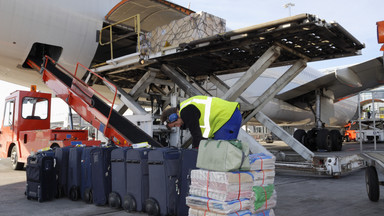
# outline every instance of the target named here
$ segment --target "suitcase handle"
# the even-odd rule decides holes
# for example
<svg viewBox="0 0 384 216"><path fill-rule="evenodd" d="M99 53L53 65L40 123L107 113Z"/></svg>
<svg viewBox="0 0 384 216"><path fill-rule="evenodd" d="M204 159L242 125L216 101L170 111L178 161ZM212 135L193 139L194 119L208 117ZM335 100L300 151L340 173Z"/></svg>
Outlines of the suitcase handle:
<svg viewBox="0 0 384 216"><path fill-rule="evenodd" d="M153 165L159 165L163 164L163 161L148 161L148 164Z"/></svg>
<svg viewBox="0 0 384 216"><path fill-rule="evenodd" d="M124 160L122 159L113 159L115 160L111 160L111 162L124 162Z"/></svg>
<svg viewBox="0 0 384 216"><path fill-rule="evenodd" d="M37 164L37 157L31 157L30 162L32 164Z"/></svg>
<svg viewBox="0 0 384 216"><path fill-rule="evenodd" d="M141 162L138 160L127 160L126 163L131 163L138 164Z"/></svg>

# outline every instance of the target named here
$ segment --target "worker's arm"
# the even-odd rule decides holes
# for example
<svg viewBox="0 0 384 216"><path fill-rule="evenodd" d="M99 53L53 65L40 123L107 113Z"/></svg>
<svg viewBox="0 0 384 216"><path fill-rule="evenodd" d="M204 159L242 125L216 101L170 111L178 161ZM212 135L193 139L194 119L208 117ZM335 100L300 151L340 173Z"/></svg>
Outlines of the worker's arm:
<svg viewBox="0 0 384 216"><path fill-rule="evenodd" d="M199 119L201 115L200 111L193 105L189 105L187 106L181 110L180 115L180 116L184 123L184 127L189 129L192 136L193 141L192 146L194 148L198 147L201 140L203 138L199 123Z"/></svg>

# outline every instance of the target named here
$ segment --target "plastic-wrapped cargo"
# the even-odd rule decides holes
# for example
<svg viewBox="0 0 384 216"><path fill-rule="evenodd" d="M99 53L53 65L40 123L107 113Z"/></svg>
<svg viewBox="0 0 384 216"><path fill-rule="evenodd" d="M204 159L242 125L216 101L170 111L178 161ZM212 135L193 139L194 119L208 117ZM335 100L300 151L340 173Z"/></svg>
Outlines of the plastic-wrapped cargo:
<svg viewBox="0 0 384 216"><path fill-rule="evenodd" d="M224 214L209 212L204 210L194 209L190 208L189 211L189 216L225 216L252 216L252 213L248 210L244 210L228 214Z"/></svg>
<svg viewBox="0 0 384 216"><path fill-rule="evenodd" d="M256 153L258 154L253 154L249 155L250 165L250 170L270 170L270 169L274 170L275 169L275 165L276 157L274 156L270 156L263 153Z"/></svg>
<svg viewBox="0 0 384 216"><path fill-rule="evenodd" d="M204 210L202 210L190 208L189 211L189 216L230 216L275 216L274 211L273 209L263 210L259 212L255 213L252 213L252 212L248 210L244 210L232 213L226 214L215 213Z"/></svg>
<svg viewBox="0 0 384 216"><path fill-rule="evenodd" d="M265 210L262 210L256 213L252 213L252 216L275 216L274 211L273 209L269 209Z"/></svg>
<svg viewBox="0 0 384 216"><path fill-rule="evenodd" d="M262 186L267 185L274 184L275 170L271 170L273 169L269 170L262 170L252 171L253 176L254 174L254 179L253 186Z"/></svg>
<svg viewBox="0 0 384 216"><path fill-rule="evenodd" d="M178 44L187 43L199 39L215 35L226 31L226 21L223 19L210 14L205 12L197 12L199 13L194 13L182 19L172 21L169 24L158 27L145 35L146 39L144 43L144 47L147 47L151 53L159 52L165 47L174 47L180 45Z"/></svg>
<svg viewBox="0 0 384 216"><path fill-rule="evenodd" d="M199 169L191 170L191 183L189 193L196 196L206 197L222 201L228 201L241 198L251 198L253 193L252 188L254 184L254 175L250 172L245 171L235 172L225 172L211 171Z"/></svg>
<svg viewBox="0 0 384 216"><path fill-rule="evenodd" d="M277 197L275 189L273 184L269 184L271 185L261 186L254 186L253 189L254 194L251 199L251 205L252 205L251 209L250 209L252 213L256 213L265 210L273 208L276 206Z"/></svg>
<svg viewBox="0 0 384 216"><path fill-rule="evenodd" d="M236 200L228 201L221 201L205 197L192 196L188 196L186 199L186 203L190 208L195 209L206 211L212 213L224 214L228 214L238 212L242 210L249 210L251 204L249 199L241 198Z"/></svg>

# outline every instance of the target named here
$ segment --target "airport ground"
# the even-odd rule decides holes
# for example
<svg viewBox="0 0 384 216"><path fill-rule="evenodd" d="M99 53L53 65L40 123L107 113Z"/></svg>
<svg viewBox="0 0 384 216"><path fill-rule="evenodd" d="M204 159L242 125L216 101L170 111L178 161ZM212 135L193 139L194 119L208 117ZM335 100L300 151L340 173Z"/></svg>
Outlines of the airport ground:
<svg viewBox="0 0 384 216"><path fill-rule="evenodd" d="M365 183L365 169L360 170L338 178L329 177L311 176L306 174L278 172L275 179L275 183L277 194L277 205L275 209L275 214L280 216L291 215L315 216L322 215L334 216L383 215L384 211L384 196L381 194L379 202L372 202L367 198ZM27 216L40 215L48 215L63 216L68 215L75 216L80 215L84 216L99 215L112 216L147 215L142 213L129 213L112 209L106 206L102 207L86 204L81 201L72 201L67 198L58 199L41 203L31 200L27 200L24 195L26 180L26 175L25 170L19 171L12 171L9 158L0 160L0 215L12 216L29 215ZM384 181L384 175L379 173L379 180ZM384 147L383 143L377 145Z"/></svg>

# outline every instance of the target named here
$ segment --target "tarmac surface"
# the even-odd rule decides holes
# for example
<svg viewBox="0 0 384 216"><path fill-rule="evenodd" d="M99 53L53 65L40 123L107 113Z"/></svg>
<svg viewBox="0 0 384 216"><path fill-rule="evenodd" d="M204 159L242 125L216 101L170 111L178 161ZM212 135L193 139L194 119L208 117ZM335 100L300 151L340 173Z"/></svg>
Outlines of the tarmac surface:
<svg viewBox="0 0 384 216"><path fill-rule="evenodd" d="M341 216L346 215L350 216L367 215L371 216L378 215L384 215L384 196L381 194L379 202L371 202L368 198L365 185L365 171L362 169L355 172L339 178L315 176L310 176L299 173L293 173L277 172L275 179L275 185L277 193L277 205L274 209L276 215L296 215L313 216L324 215L331 216L336 215ZM40 203L34 200L27 200L24 194L26 181L26 175L25 170L19 171L14 171L11 169L10 158L6 159L0 159L0 215L14 216L27 215L31 216L36 215L50 215L61 216L68 215L75 216L79 215L86 216L96 215L115 216L147 215L144 213L128 213L124 211L112 209L106 206L101 207L90 204L86 204L82 201L72 201L67 198L56 199L51 201ZM379 180L384 182L384 176L380 172Z"/></svg>

